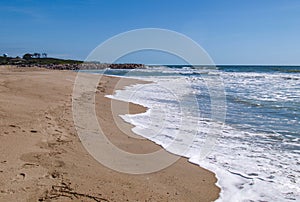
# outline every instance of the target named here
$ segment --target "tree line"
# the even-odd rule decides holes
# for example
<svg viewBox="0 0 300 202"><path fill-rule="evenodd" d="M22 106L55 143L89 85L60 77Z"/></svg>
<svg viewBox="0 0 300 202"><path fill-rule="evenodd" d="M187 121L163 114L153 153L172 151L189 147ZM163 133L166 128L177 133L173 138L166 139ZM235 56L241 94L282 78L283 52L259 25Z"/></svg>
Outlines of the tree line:
<svg viewBox="0 0 300 202"><path fill-rule="evenodd" d="M30 54L32 53L27 53L23 55L23 59L28 60L34 58L47 58L47 53L36 53Z"/></svg>

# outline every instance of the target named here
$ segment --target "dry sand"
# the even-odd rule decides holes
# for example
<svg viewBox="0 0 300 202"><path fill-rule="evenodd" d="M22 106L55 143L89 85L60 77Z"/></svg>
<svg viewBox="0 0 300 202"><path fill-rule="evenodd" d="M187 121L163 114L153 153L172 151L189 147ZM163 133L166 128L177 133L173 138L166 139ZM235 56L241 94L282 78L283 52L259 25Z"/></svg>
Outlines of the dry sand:
<svg viewBox="0 0 300 202"><path fill-rule="evenodd" d="M133 175L116 172L102 165L91 157L82 145L74 127L72 115L72 92L76 73L68 71L52 71L34 68L21 68L1 66L0 73L0 201L145 201L212 201L219 197L219 188L215 185L216 179L213 173L187 162L186 158L181 158L172 166L155 173L139 175ZM111 94L119 78L115 77L105 77L101 82L96 98L96 109L99 122L108 137L115 145L124 150L135 153L146 153L161 149L159 146L148 140L132 138L127 136L115 126L110 108L111 100L103 96L107 94ZM145 109L141 106L130 104L130 113L142 113ZM125 84L130 85L141 81L127 79ZM132 126L120 120L121 124L130 131ZM119 106L127 104L120 102ZM124 113L120 107L120 114Z"/></svg>

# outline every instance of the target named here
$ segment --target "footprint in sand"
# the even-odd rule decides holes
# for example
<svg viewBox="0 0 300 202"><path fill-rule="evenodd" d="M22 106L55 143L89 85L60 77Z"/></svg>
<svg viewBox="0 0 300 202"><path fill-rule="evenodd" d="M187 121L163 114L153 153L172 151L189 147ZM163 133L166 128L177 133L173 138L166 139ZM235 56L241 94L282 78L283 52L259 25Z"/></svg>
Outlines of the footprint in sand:
<svg viewBox="0 0 300 202"><path fill-rule="evenodd" d="M38 164L30 163L26 163L22 165L22 168L28 169L40 166Z"/></svg>
<svg viewBox="0 0 300 202"><path fill-rule="evenodd" d="M52 120L49 116L45 116L46 119L51 120Z"/></svg>
<svg viewBox="0 0 300 202"><path fill-rule="evenodd" d="M12 179L12 182L17 182L18 181L25 180L26 175L23 171L22 173L19 173L16 177Z"/></svg>
<svg viewBox="0 0 300 202"><path fill-rule="evenodd" d="M22 177L23 177L24 180L26 175L27 174L23 173L18 174Z"/></svg>

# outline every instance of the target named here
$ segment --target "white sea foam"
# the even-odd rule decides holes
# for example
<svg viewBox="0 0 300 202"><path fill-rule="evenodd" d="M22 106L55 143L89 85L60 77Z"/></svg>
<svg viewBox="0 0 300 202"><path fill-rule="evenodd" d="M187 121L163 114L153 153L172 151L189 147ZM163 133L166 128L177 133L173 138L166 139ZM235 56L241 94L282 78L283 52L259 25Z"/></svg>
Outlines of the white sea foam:
<svg viewBox="0 0 300 202"><path fill-rule="evenodd" d="M299 146L299 138L291 137L291 140L287 140L278 133L265 133L244 131L228 125L223 125L201 116L198 105L194 101L194 96L203 94L199 88L191 88L192 85L203 86L202 78L178 77L149 77L146 79L155 82L150 84L139 84L127 87L123 90L118 90L116 94L107 96L111 98L135 103L150 108L146 113L133 115L121 115L124 120L135 125L134 132L157 143L173 153L188 157L189 161L215 172L218 179L217 185L221 187L221 195L217 201L295 201L300 200L300 174L299 151L285 150L282 143L292 146ZM244 100L254 101L255 100L271 102L286 101L300 101L299 90L299 86L295 84L299 76L293 75L286 79L284 75L279 74L273 75L261 73L235 73L221 73L227 87L231 89L233 93L238 92L240 97ZM203 160L201 156L201 150L205 147L206 139L214 133L219 136L218 141L210 154ZM290 87L282 93L283 81ZM180 72L189 73L196 71L187 68Z"/></svg>

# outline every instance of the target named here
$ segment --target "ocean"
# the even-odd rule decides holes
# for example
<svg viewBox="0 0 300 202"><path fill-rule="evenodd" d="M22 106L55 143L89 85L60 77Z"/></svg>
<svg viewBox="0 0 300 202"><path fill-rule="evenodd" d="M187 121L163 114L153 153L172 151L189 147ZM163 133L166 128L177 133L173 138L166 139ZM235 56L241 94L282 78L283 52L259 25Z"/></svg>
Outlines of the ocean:
<svg viewBox="0 0 300 202"><path fill-rule="evenodd" d="M174 65L154 66L149 66L145 69L92 71L92 73L102 73L111 75L137 78L153 82L148 84L136 84L117 91L114 95L108 95L108 97L119 100L127 101L142 105L150 109L146 113L133 115L121 115L124 120L134 125L133 131L138 134L155 142L171 152L188 158L191 163L197 164L214 172L218 179L217 185L221 188L220 198L216 201L300 201L300 67L294 66L220 66L214 67ZM213 93L214 87L206 82L211 78L218 78L224 90L224 102L215 102L217 98ZM227 112L222 121L214 119L213 113Z"/></svg>

